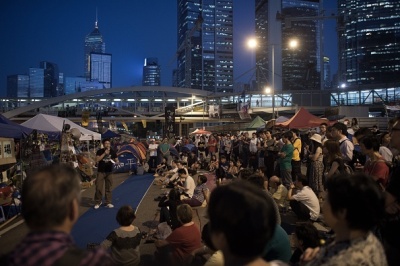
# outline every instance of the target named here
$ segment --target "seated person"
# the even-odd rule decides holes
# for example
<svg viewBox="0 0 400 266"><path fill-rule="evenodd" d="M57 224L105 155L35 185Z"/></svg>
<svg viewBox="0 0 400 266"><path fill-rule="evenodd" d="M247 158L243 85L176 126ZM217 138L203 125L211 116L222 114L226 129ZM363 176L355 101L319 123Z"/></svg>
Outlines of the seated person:
<svg viewBox="0 0 400 266"><path fill-rule="evenodd" d="M217 159L215 155L212 155L208 166L208 170L211 172L216 170L218 168L219 164Z"/></svg>
<svg viewBox="0 0 400 266"><path fill-rule="evenodd" d="M231 179L236 178L238 173L238 169L236 165L235 161L231 160L229 163L229 166L227 170L226 177L227 178Z"/></svg>
<svg viewBox="0 0 400 266"><path fill-rule="evenodd" d="M318 219L320 212L320 206L319 201L316 195L312 189L308 186L308 182L307 178L303 175L298 175L294 183L290 183L290 188L288 192L288 200L290 201L290 205L293 211L296 215L301 221L306 221L310 220L315 221ZM293 192L294 189L296 189L296 193Z"/></svg>
<svg viewBox="0 0 400 266"><path fill-rule="evenodd" d="M140 254L139 247L142 239L142 235L138 227L134 226L132 224L136 217L135 212L131 206L124 205L117 211L116 219L120 227L112 231L107 237L101 244L103 248L111 250L111 256L116 265L140 265Z"/></svg>
<svg viewBox="0 0 400 266"><path fill-rule="evenodd" d="M155 172L157 172L153 175L156 177L159 176L163 176L164 174L168 169L167 165L167 161L166 158L162 158L162 159L161 163L157 165Z"/></svg>
<svg viewBox="0 0 400 266"><path fill-rule="evenodd" d="M183 197L192 198L196 186L193 178L188 174L186 169L179 169L178 172L179 177L179 181L175 184L175 188L177 188L180 190L181 194Z"/></svg>
<svg viewBox="0 0 400 266"><path fill-rule="evenodd" d="M221 184L223 180L225 180L227 176L227 172L229 165L225 156L223 155L221 155L219 165L215 172L216 177L218 180L219 184Z"/></svg>
<svg viewBox="0 0 400 266"><path fill-rule="evenodd" d="M385 211L385 206L384 197L379 187L371 177L364 174L355 174L350 177L347 175L339 174L327 180L326 184L327 194L323 207L323 211L326 224L331 227L335 234L335 239L330 243L320 248L311 249L307 249L301 258L301 262L310 266L319 265L388 265L384 249L381 243L376 237L372 231L380 223ZM392 265L398 265L398 260L397 263Z"/></svg>
<svg viewBox="0 0 400 266"><path fill-rule="evenodd" d="M211 194L208 206L208 213L211 239L216 250L222 250L225 265L254 265L264 266L271 265L262 258L266 247L274 234L277 222L273 204L273 200L267 197L266 193L249 182L240 180L216 187ZM281 262L273 260L272 265L286 265Z"/></svg>
<svg viewBox="0 0 400 266"><path fill-rule="evenodd" d="M173 230L177 228L181 225L177 217L177 207L182 203L180 199L180 193L178 189L171 189L168 194L168 195L162 197L158 205L161 209L160 210L160 217L159 222L161 223L166 222L171 228Z"/></svg>
<svg viewBox="0 0 400 266"><path fill-rule="evenodd" d="M205 245L197 249L192 252L192 256L194 257L196 262L199 261L199 265L210 266L218 266L218 265L222 266L224 265L224 261L223 254L221 250L216 250L216 249L213 244L211 239L209 227L209 223L206 223L203 228L201 233L201 237L204 244Z"/></svg>
<svg viewBox="0 0 400 266"><path fill-rule="evenodd" d="M198 161L198 159L196 153L198 152L194 151L191 151L189 155L187 163L188 163L188 168L191 168L194 163Z"/></svg>
<svg viewBox="0 0 400 266"><path fill-rule="evenodd" d="M195 250L202 246L201 243L201 236L200 231L196 224L193 221L193 211L188 204L182 204L177 207L177 216L182 225L176 229L164 240L156 240L155 243L156 249L155 257L159 264L156 265L189 265L193 257L192 257L191 253Z"/></svg>
<svg viewBox="0 0 400 266"><path fill-rule="evenodd" d="M296 224L294 234L293 233L294 239L293 237L295 248L296 248L293 253L290 260L291 265L298 265L300 261L300 257L307 248L317 248L320 244L320 238L319 233L315 226L311 223L307 222L306 222Z"/></svg>
<svg viewBox="0 0 400 266"><path fill-rule="evenodd" d="M196 207L201 206L205 201L208 202L209 194L210 192L206 184L207 182L207 177L203 175L199 175L198 178L198 183L194 190L193 196L189 199L183 199L182 202L188 204L192 207Z"/></svg>
<svg viewBox="0 0 400 266"><path fill-rule="evenodd" d="M277 203L279 207L285 207L287 204L287 196L288 192L287 188L283 185L279 177L276 176L272 176L269 181L270 190L269 190L272 195L274 199Z"/></svg>

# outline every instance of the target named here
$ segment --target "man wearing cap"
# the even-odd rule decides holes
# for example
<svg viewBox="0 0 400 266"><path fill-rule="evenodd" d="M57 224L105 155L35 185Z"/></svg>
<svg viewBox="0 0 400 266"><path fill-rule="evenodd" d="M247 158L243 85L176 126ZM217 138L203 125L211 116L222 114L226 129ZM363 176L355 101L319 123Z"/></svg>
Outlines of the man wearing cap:
<svg viewBox="0 0 400 266"><path fill-rule="evenodd" d="M154 170L154 173L157 166L157 154L158 144L155 143L155 139L153 138L154 139L150 139L150 142L148 150L149 150L149 157L150 155L149 161L149 165L152 173Z"/></svg>
<svg viewBox="0 0 400 266"><path fill-rule="evenodd" d="M347 126L341 122L337 122L332 126L331 130L331 134L333 138L334 139L338 141L339 141L340 149L343 159L346 163L348 163L352 161L353 156L354 146L352 142L347 137Z"/></svg>

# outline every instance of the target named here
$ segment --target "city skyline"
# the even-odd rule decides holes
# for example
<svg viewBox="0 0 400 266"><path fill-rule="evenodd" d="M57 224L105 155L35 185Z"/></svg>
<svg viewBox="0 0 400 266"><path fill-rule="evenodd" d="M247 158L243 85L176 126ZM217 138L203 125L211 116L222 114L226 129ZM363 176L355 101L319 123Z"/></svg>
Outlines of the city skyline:
<svg viewBox="0 0 400 266"><path fill-rule="evenodd" d="M161 66L161 85L170 87L172 83L172 70L177 66L174 60L177 47L177 26L176 1L144 1L139 3L132 1L120 1L114 2L89 0L84 2L72 1L57 3L46 0L35 3L25 0L21 0L16 3L9 1L0 3L0 34L5 37L4 46L0 53L0 58L3 62L0 67L0 96L6 96L6 76L14 74L27 74L29 67L38 67L41 61L49 61L57 64L64 77L70 77L83 76L84 72L83 60L84 56L83 48L85 36L94 29L97 9L98 25L106 45L106 52L113 55L113 87L141 85L143 62L146 57L157 57ZM254 67L254 51L250 51L246 46L246 39L254 35L254 1L234 0L234 82L250 82L251 74L241 75ZM325 55L331 58L332 66L332 73L336 72L337 67L334 43L328 39L334 35L325 33ZM337 4L335 0L326 6L327 13L332 13ZM333 21L326 21L325 30L332 30Z"/></svg>

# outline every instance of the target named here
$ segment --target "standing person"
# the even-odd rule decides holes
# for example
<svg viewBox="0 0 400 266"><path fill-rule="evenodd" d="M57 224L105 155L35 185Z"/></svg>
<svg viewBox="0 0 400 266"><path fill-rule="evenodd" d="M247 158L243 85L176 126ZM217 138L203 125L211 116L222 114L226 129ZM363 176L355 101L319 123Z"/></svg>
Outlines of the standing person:
<svg viewBox="0 0 400 266"><path fill-rule="evenodd" d="M335 140L339 141L340 150L342 154L343 160L347 163L351 162L353 158L354 145L353 144L347 137L347 127L344 123L337 122L332 126L331 131L332 136Z"/></svg>
<svg viewBox="0 0 400 266"><path fill-rule="evenodd" d="M321 142L324 143L324 141L328 139L326 135L327 133L327 127L328 127L327 123L321 123L319 127L320 131L319 133L321 136Z"/></svg>
<svg viewBox="0 0 400 266"><path fill-rule="evenodd" d="M164 138L162 142L163 143L159 145L159 149L161 154L161 159L164 158L167 160L167 165L171 165L171 161L172 159L170 153L170 145L167 138Z"/></svg>
<svg viewBox="0 0 400 266"><path fill-rule="evenodd" d="M155 172L155 170L157 166L157 155L158 145L159 144L155 143L155 139L150 139L150 143L148 148L149 150L149 156L150 156L149 160L149 164L150 170L151 172Z"/></svg>
<svg viewBox="0 0 400 266"><path fill-rule="evenodd" d="M372 177L383 189L386 187L389 175L389 168L385 161L379 152L379 142L376 136L370 135L371 136L366 136L360 140L360 144L362 153L366 155L368 159L365 164L363 170L364 173Z"/></svg>
<svg viewBox="0 0 400 266"><path fill-rule="evenodd" d="M28 176L24 181L21 193L22 207L21 211L26 224L29 228L29 232L13 251L0 259L0 265L31 266L40 265L44 266L57 265L72 265L67 263L73 261L73 265L93 265L114 265L110 257L104 249L86 250L81 250L75 246L74 242L70 234L72 228L78 219L81 193L80 177L74 169L62 164L58 164L44 167L34 174Z"/></svg>
<svg viewBox="0 0 400 266"><path fill-rule="evenodd" d="M96 156L96 160L98 163L98 171L96 180L95 185L96 183L96 190L94 199L96 203L94 207L96 210L100 207L102 203L103 189L103 185L105 185L105 206L108 208L112 208L115 206L111 203L112 199L112 193L111 189L112 189L113 178L112 169L114 162L118 162L117 154L110 147L110 140L106 138L103 142L103 148L97 151Z"/></svg>
<svg viewBox="0 0 400 266"><path fill-rule="evenodd" d="M301 168L301 159L300 155L303 147L302 148L302 143L300 138L299 135L299 130L297 129L293 129L291 130L292 136L290 140L291 140L293 147L293 153L291 162L292 166L292 176L302 175Z"/></svg>
<svg viewBox="0 0 400 266"><path fill-rule="evenodd" d="M310 139L312 142L312 150L310 151L311 155L308 155L309 163L307 170L307 177L309 181L311 187L321 200L323 198L324 188L323 176L324 172L323 155L322 150L321 135L317 134L313 134Z"/></svg>
<svg viewBox="0 0 400 266"><path fill-rule="evenodd" d="M207 145L208 155L209 153L211 158L214 154L215 155L217 156L216 151L217 153L217 144L218 144L217 140L216 140L214 135L210 135Z"/></svg>
<svg viewBox="0 0 400 266"><path fill-rule="evenodd" d="M101 244L103 248L111 250L111 256L116 265L123 265L136 266L140 264L140 253L139 249L142 237L142 235L138 227L135 226L131 223L136 219L135 210L131 206L125 205L120 208L117 213L116 219L120 227L112 231Z"/></svg>
<svg viewBox="0 0 400 266"><path fill-rule="evenodd" d="M204 159L205 157L206 159L206 146L205 137L203 136L201 136L197 145L198 151L198 155L199 159L201 154L202 154Z"/></svg>
<svg viewBox="0 0 400 266"><path fill-rule="evenodd" d="M275 137L272 136L272 131L270 130L266 130L265 132L264 147L264 164L266 168L266 174L268 178L273 176L274 175L275 167L275 163L277 156L277 154L279 150L278 145L276 145L276 141Z"/></svg>
<svg viewBox="0 0 400 266"><path fill-rule="evenodd" d="M335 140L331 139L329 139L324 142L323 149L323 153L325 158L326 156L326 167L324 175L325 179L325 181L330 178L334 175L339 174L345 174L345 170L344 161L341 154L340 149L339 143Z"/></svg>
<svg viewBox="0 0 400 266"><path fill-rule="evenodd" d="M254 170L258 168L258 148L257 148L260 144L259 138L258 138L256 133L252 133L252 138L250 139L249 146L250 158L249 163L249 167L254 169Z"/></svg>
<svg viewBox="0 0 400 266"><path fill-rule="evenodd" d="M280 152L278 153L279 161L280 176L282 180L283 185L287 187L288 188L293 181L292 180L292 163L291 163L293 155L293 151L294 149L292 144L290 140L292 136L292 132L288 131L288 132L283 133L282 140L284 144L282 147Z"/></svg>

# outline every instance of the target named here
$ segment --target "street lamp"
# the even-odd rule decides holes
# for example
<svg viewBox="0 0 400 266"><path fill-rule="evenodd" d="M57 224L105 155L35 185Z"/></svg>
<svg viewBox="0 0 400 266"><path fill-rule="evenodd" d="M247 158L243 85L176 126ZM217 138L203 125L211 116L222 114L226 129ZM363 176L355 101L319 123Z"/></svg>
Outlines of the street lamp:
<svg viewBox="0 0 400 266"><path fill-rule="evenodd" d="M266 87L265 89L265 93L268 94L272 94L272 119L275 119L275 96L274 89L269 88L271 87Z"/></svg>

